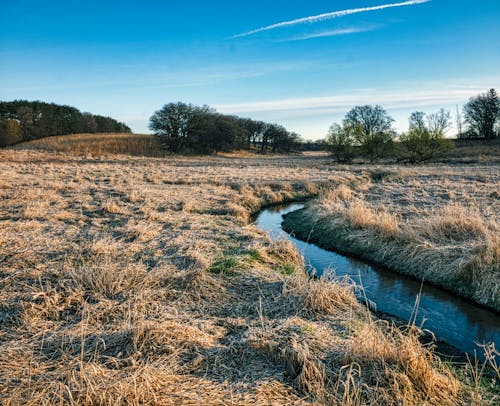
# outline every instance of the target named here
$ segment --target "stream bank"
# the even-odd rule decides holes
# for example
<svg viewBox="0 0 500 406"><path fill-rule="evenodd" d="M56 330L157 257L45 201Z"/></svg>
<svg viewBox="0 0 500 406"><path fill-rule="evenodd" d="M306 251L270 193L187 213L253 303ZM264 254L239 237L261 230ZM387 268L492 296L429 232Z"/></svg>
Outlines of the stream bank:
<svg viewBox="0 0 500 406"><path fill-rule="evenodd" d="M304 256L306 263L320 275L333 272L337 277L348 277L364 289L358 293L360 297L364 297L374 304L377 312L394 316L398 319L414 321L418 325L433 332L438 340L442 340L464 352L473 355L475 351L480 354L481 350L476 343L495 343L497 348L500 343L500 319L495 312L476 305L442 289L423 284L413 278L378 267L348 256L329 251L303 240L325 244L328 239L328 235L322 226L311 221L304 213L302 203L265 208L259 215L256 221L258 227L270 234L271 238L276 239L284 237L290 239ZM284 233L284 230L290 232L302 239ZM415 313L415 304L418 297L417 311ZM282 228L283 215L285 220Z"/></svg>

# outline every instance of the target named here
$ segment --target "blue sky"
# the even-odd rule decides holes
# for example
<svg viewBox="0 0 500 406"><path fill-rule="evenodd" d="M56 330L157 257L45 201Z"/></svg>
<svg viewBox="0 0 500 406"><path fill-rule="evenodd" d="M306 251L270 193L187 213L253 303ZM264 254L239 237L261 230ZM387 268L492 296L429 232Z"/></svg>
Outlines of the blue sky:
<svg viewBox="0 0 500 406"><path fill-rule="evenodd" d="M40 100L73 105L82 110L114 117L127 122L135 132L147 132L148 118L166 102L179 101L212 105L222 112L280 123L310 139L325 137L330 123L340 120L350 108L358 104L382 104L396 120L396 129L405 130L410 111L432 112L443 106L453 111L470 97L493 87L500 88L500 0L495 0L350 0L284 0L240 2L223 0L203 1L58 1L0 0L0 100L21 99Z"/></svg>

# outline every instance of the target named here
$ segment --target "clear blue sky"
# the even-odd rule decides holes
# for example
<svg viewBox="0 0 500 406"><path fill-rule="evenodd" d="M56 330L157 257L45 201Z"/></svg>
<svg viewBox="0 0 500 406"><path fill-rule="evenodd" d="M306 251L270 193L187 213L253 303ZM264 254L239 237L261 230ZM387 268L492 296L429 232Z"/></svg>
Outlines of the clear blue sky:
<svg viewBox="0 0 500 406"><path fill-rule="evenodd" d="M405 130L409 113L415 110L431 112L443 107L454 110L457 104L463 104L469 97L493 87L500 89L500 0L494 0L398 0L316 0L192 1L188 0L152 1L67 1L0 0L0 100L27 99L69 104L85 111L111 116L126 122L137 132L147 132L148 117L170 100L212 105L220 111L280 123L308 138L323 138L332 122L341 120L344 114L355 104L381 104L394 116L398 130ZM376 7L396 3L400 6ZM333 14L340 10L359 10ZM319 18L307 17L331 13Z"/></svg>

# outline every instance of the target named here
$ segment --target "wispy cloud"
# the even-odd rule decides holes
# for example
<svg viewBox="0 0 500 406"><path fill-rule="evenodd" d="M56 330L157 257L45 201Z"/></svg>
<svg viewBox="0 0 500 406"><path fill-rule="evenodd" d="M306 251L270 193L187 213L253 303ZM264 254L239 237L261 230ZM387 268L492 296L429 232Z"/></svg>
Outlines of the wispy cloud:
<svg viewBox="0 0 500 406"><path fill-rule="evenodd" d="M8 77L0 77L0 87L7 96L18 97L19 93L32 92L44 92L57 90L100 89L122 88L131 89L168 89L209 86L221 83L270 76L283 73L306 71L320 62L312 61L288 60L276 62L257 62L241 64L214 66L210 66L200 69L191 69L183 67L179 67L170 72L154 73L149 72L147 66L136 66L133 77L122 74L115 74L113 78L105 74L101 78L96 74L97 79L89 80L85 77L79 80L72 79L39 84L41 79L36 75L28 79L28 83L21 85L16 84Z"/></svg>
<svg viewBox="0 0 500 406"><path fill-rule="evenodd" d="M308 23L314 23L337 18L353 14L361 13L380 10L397 7L410 6L429 2L432 0L410 0L402 2L387 4L369 7L342 10L311 16L301 18L282 22L270 25L235 35L231 38L240 38L263 32L285 27Z"/></svg>
<svg viewBox="0 0 500 406"><path fill-rule="evenodd" d="M479 85L473 86L465 86L457 85L423 89L387 90L378 90L352 91L342 94L331 96L282 99L266 101L259 101L248 103L228 104L215 106L221 112L231 114L238 114L267 113L276 118L289 118L319 116L327 114L346 112L355 105L372 104L380 104L389 109L398 109L419 108L435 106L443 106L463 103L470 97L484 91L486 85Z"/></svg>
<svg viewBox="0 0 500 406"><path fill-rule="evenodd" d="M382 27L382 25L362 27L353 27L349 28L332 30L314 33L301 36L298 36L280 40L280 42L297 41L307 40L311 39L338 36L373 31Z"/></svg>

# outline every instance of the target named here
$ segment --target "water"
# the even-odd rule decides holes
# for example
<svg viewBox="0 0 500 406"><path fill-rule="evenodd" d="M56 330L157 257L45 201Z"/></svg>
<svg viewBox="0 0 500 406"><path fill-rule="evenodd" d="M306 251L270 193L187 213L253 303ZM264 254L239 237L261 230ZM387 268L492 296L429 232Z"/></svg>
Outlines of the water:
<svg viewBox="0 0 500 406"><path fill-rule="evenodd" d="M362 286L367 299L375 304L377 310L405 320L415 319L417 325L422 325L424 329L432 331L438 339L443 340L460 350L473 355L475 349L481 359L482 351L477 344L495 343L495 348L500 349L500 316L493 311L480 307L453 294L431 286L425 285L407 276L369 265L361 261L320 248L315 245L297 239L284 232L281 226L284 214L301 209L305 206L297 203L269 208L261 211L256 220L256 225L262 230L267 232L272 239L286 238L292 241L303 255L308 265L320 275L326 272L334 272L338 277L348 276L357 284ZM420 297L416 319L414 312L416 299L420 293Z"/></svg>

